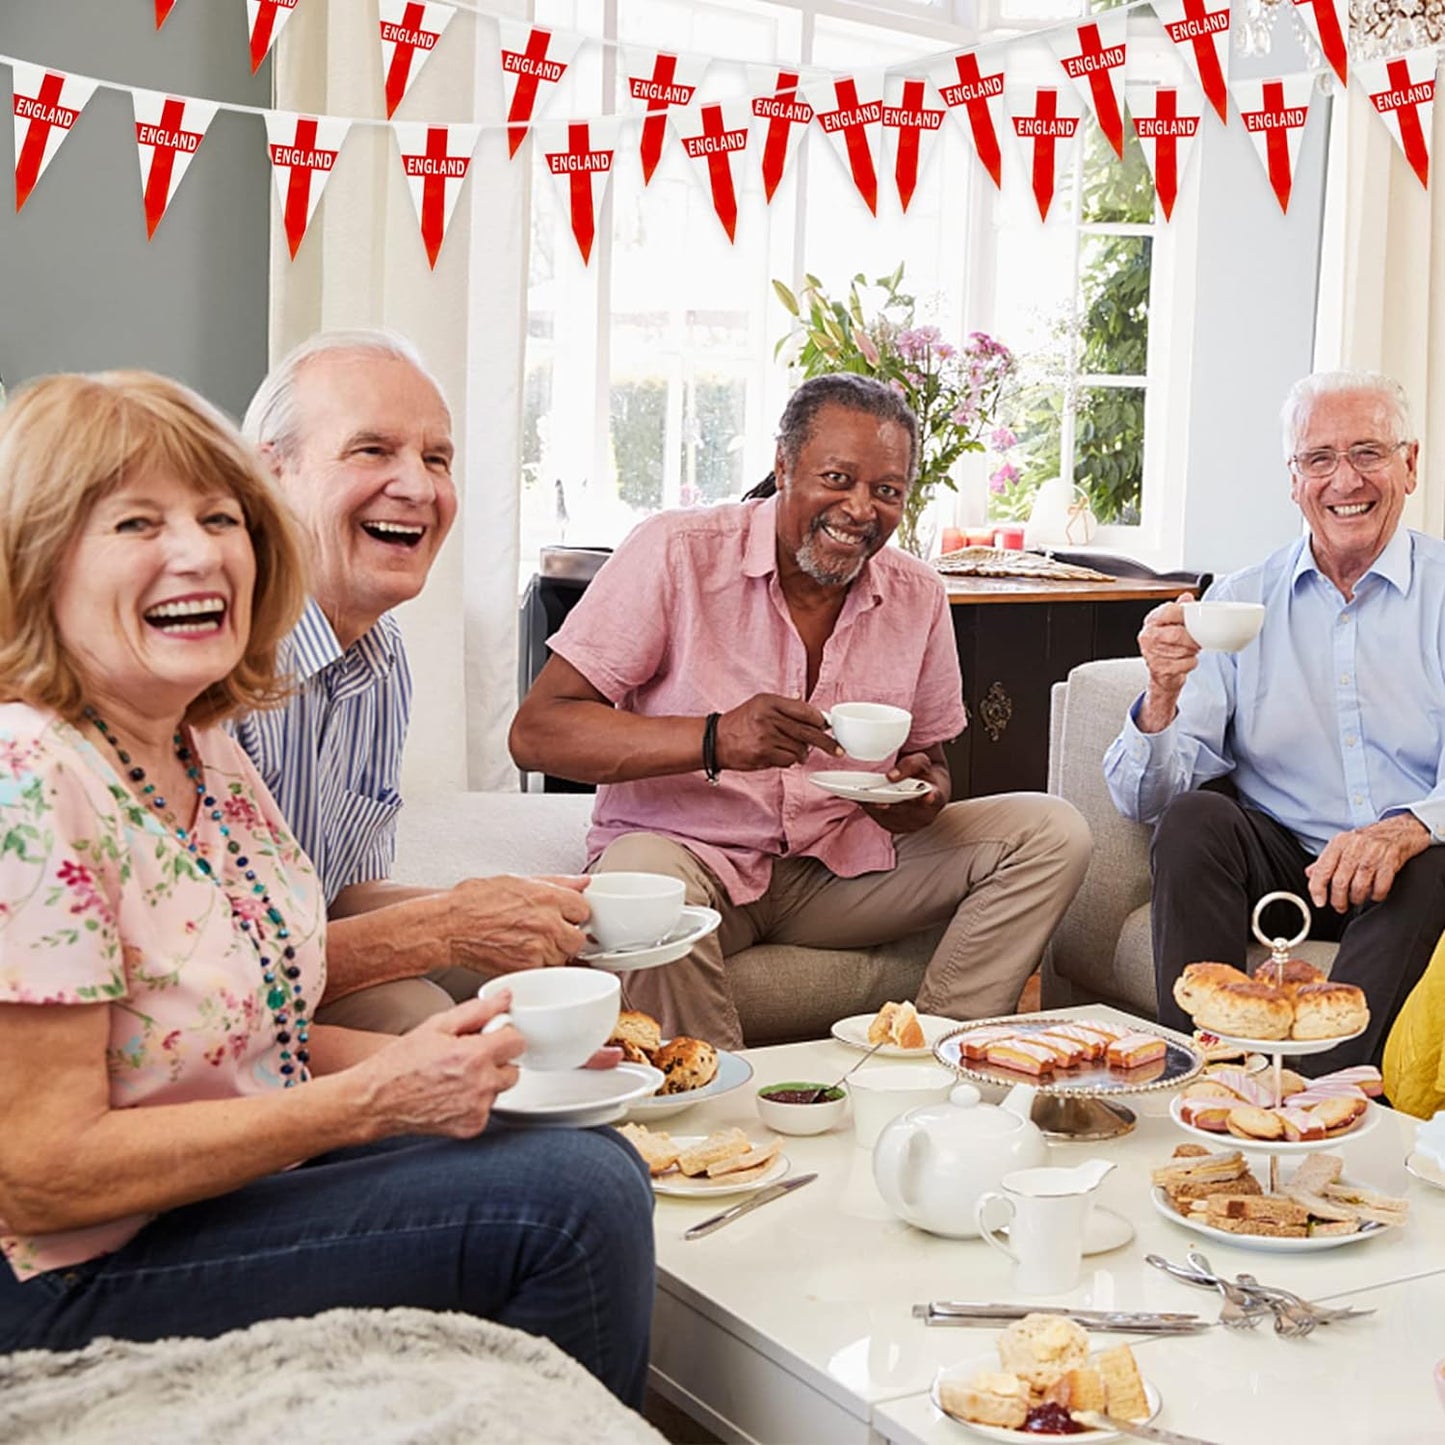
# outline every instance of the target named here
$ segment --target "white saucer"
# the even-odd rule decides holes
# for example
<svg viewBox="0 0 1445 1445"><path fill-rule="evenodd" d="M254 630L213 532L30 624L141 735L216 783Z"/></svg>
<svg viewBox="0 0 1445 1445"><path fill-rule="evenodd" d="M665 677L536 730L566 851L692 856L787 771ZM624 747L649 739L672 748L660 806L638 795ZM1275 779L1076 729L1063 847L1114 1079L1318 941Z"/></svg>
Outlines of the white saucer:
<svg viewBox="0 0 1445 1445"><path fill-rule="evenodd" d="M621 1118L629 1103L654 1092L663 1080L662 1072L649 1066L623 1063L612 1069L579 1069L560 1071L541 1071L521 1069L519 1083L497 1096L492 1113L507 1122L574 1127L592 1127Z"/></svg>
<svg viewBox="0 0 1445 1445"><path fill-rule="evenodd" d="M654 1096L637 1100L628 1107L628 1117L633 1120L648 1122L671 1116L705 1100L730 1091L747 1082L754 1074L750 1063L737 1054L718 1049L718 1071L707 1085L681 1093Z"/></svg>
<svg viewBox="0 0 1445 1445"><path fill-rule="evenodd" d="M1281 1237L1239 1234L1223 1230L1180 1214L1172 1207L1162 1189L1156 1186L1150 1189L1150 1199L1157 1213L1173 1223L1223 1244L1246 1250L1274 1253L1311 1253L1351 1245L1380 1236L1400 1227L1367 1222L1354 1234L1295 1237Z"/></svg>
<svg viewBox="0 0 1445 1445"><path fill-rule="evenodd" d="M578 961L613 972L619 973L655 967L676 961L684 957L695 943L719 927L721 915L711 907L688 905L683 908L680 923L669 935L658 943L607 950L596 948L584 950L577 955Z"/></svg>
<svg viewBox="0 0 1445 1445"><path fill-rule="evenodd" d="M1268 1056L1299 1057L1325 1052L1348 1040L1359 1037L1368 1025L1351 1033L1326 1039L1310 1040L1289 1039L1263 1040L1220 1034L1212 1030L1196 1029L1195 1033L1237 1047L1246 1052L1257 1052Z"/></svg>
<svg viewBox="0 0 1445 1445"><path fill-rule="evenodd" d="M710 1179L706 1175L688 1176L676 1171L653 1177L651 1183L656 1194L682 1198L711 1198L732 1194L750 1193L766 1187L787 1175L791 1166L786 1154L778 1154L762 1175L740 1182L730 1182L732 1176L724 1175ZM684 1150L702 1143L707 1136L674 1136L673 1143Z"/></svg>
<svg viewBox="0 0 1445 1445"><path fill-rule="evenodd" d="M1371 1102L1363 1114L1346 1129L1322 1139L1306 1141L1264 1140L1240 1136L1228 1131L1209 1131L1185 1122L1180 1113L1181 1097L1175 1094L1170 1103L1170 1116L1179 1128L1199 1139L1216 1147L1223 1145L1248 1152L1276 1154L1306 1154L1328 1149L1342 1140L1351 1139L1372 1129L1380 1119L1382 1111ZM1227 1104L1228 1100L1218 1101Z"/></svg>
<svg viewBox="0 0 1445 1445"><path fill-rule="evenodd" d="M917 1016L925 1038L924 1046L917 1048L905 1048L888 1042L878 1047L877 1057L923 1058L932 1056L934 1045L948 1032L959 1027L957 1021L934 1015L921 1014ZM840 1042L852 1048L867 1051L873 1047L868 1038L868 1029L877 1014L854 1015L837 1021L831 1027L831 1035Z"/></svg>
<svg viewBox="0 0 1445 1445"><path fill-rule="evenodd" d="M1445 1190L1445 1169L1430 1155L1417 1148L1409 1154L1405 1161L1405 1168L1411 1175L1434 1188Z"/></svg>
<svg viewBox="0 0 1445 1445"><path fill-rule="evenodd" d="M906 778L890 783L884 773L861 771L824 771L809 774L809 781L826 791L847 800L868 803L890 803L908 800L919 797L931 790L932 785L919 778Z"/></svg>
<svg viewBox="0 0 1445 1445"><path fill-rule="evenodd" d="M1122 1215L1107 1207L1095 1204L1089 1214L1084 1231L1083 1254L1087 1256L1109 1252L1130 1242L1135 1236L1134 1226ZM998 1232L1007 1237L1009 1228L1005 1226Z"/></svg>

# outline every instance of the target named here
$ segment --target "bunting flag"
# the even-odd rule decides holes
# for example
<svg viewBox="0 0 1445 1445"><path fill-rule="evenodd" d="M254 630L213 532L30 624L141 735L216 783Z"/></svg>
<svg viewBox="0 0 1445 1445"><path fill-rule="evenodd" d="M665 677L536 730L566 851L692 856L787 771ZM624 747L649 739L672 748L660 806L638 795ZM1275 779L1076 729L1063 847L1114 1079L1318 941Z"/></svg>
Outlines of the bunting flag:
<svg viewBox="0 0 1445 1445"><path fill-rule="evenodd" d="M565 186L572 230L584 263L588 265L596 234L597 220L613 166L619 122L615 116L584 121L538 126L538 142L547 170Z"/></svg>
<svg viewBox="0 0 1445 1445"><path fill-rule="evenodd" d="M1356 78L1368 96L1372 107L1384 123L1422 185L1428 187L1434 92L1439 57L1435 48L1421 48L1392 57L1355 61Z"/></svg>
<svg viewBox="0 0 1445 1445"><path fill-rule="evenodd" d="M1293 0L1296 15L1303 23L1311 38L1318 44L1325 59L1337 76L1342 86L1347 85L1347 52L1348 0Z"/></svg>
<svg viewBox="0 0 1445 1445"><path fill-rule="evenodd" d="M746 100L731 100L673 109L670 113L671 122L688 158L704 179L716 213L730 241L735 241L738 212L738 170L751 143L751 103Z"/></svg>
<svg viewBox="0 0 1445 1445"><path fill-rule="evenodd" d="M1124 146L1123 99L1126 53L1127 11L1111 11L1076 26L1048 31L1048 42L1060 64L1088 105L1113 150L1122 159Z"/></svg>
<svg viewBox="0 0 1445 1445"><path fill-rule="evenodd" d="M884 103L881 122L886 143L891 137L894 175L902 211L906 212L917 184L924 145L932 146L947 112L939 105L931 84L924 78L890 74L885 79Z"/></svg>
<svg viewBox="0 0 1445 1445"><path fill-rule="evenodd" d="M268 139L268 151L282 207L283 223L291 258L295 258L351 124L349 119L267 111L265 117Z"/></svg>
<svg viewBox="0 0 1445 1445"><path fill-rule="evenodd" d="M1236 107L1263 164L1282 211L1287 213L1294 169L1314 87L1313 75L1307 72L1273 79L1231 81L1230 86Z"/></svg>
<svg viewBox="0 0 1445 1445"><path fill-rule="evenodd" d="M155 0L155 25L157 30L161 29L168 18L177 0Z"/></svg>
<svg viewBox="0 0 1445 1445"><path fill-rule="evenodd" d="M456 12L454 7L431 0L379 0L380 34L385 91L386 116L391 118L435 48L442 34Z"/></svg>
<svg viewBox="0 0 1445 1445"><path fill-rule="evenodd" d="M142 181L147 235L152 238L204 137L205 133L219 106L208 100L172 96L148 90L133 89L132 96Z"/></svg>
<svg viewBox="0 0 1445 1445"><path fill-rule="evenodd" d="M977 155L996 187L1001 187L1001 152L999 136L1006 123L1003 104L1004 76L1002 63L994 64L986 53L982 62L978 51L964 51L948 57L927 71L944 103L954 114L966 119Z"/></svg>
<svg viewBox="0 0 1445 1445"><path fill-rule="evenodd" d="M405 176L417 215L430 266L434 269L451 218L468 172L481 127L473 124L432 124L412 122L394 122L393 126Z"/></svg>
<svg viewBox="0 0 1445 1445"><path fill-rule="evenodd" d="M1046 222L1052 201L1060 162L1072 152L1084 113L1083 104L1074 89L1009 82L1006 94L1012 131L1024 147L1029 163L1031 186L1041 218Z"/></svg>
<svg viewBox="0 0 1445 1445"><path fill-rule="evenodd" d="M527 133L528 124L546 105L581 46L582 36L559 35L523 21L499 18L504 96L507 108L509 156L515 155Z"/></svg>
<svg viewBox="0 0 1445 1445"><path fill-rule="evenodd" d="M13 103L16 168L15 174L16 212L21 210L41 175L45 171L95 90L96 82L45 69L32 63L16 60L13 65Z"/></svg>
<svg viewBox="0 0 1445 1445"><path fill-rule="evenodd" d="M1231 22L1231 7L1227 0L1218 0L1214 8L1210 8L1209 0L1151 0L1152 6L1168 37L1172 41L1222 123L1227 123L1228 40Z"/></svg>
<svg viewBox="0 0 1445 1445"><path fill-rule="evenodd" d="M690 106L707 69L708 61L649 50L627 50L625 57L625 88L633 107L646 110L646 117L641 128L640 151L644 186L649 184L661 155L669 108Z"/></svg>
<svg viewBox="0 0 1445 1445"><path fill-rule="evenodd" d="M1159 86L1126 84L1126 100L1133 124L1154 181L1157 196L1166 221L1171 219L1180 181L1201 125L1205 100L1203 92L1192 84L1177 86Z"/></svg>
<svg viewBox="0 0 1445 1445"><path fill-rule="evenodd" d="M253 74L259 69L293 12L299 0L247 0L251 67Z"/></svg>
<svg viewBox="0 0 1445 1445"><path fill-rule="evenodd" d="M751 112L754 119L764 130L761 161L765 201L770 204L800 137L814 118L814 110L799 89L802 72L785 70L763 72L761 67L749 67L752 83Z"/></svg>
<svg viewBox="0 0 1445 1445"><path fill-rule="evenodd" d="M847 167L857 189L871 213L877 214L878 187L873 138L882 127L882 76L851 76L818 77L808 82L807 96L830 146Z"/></svg>

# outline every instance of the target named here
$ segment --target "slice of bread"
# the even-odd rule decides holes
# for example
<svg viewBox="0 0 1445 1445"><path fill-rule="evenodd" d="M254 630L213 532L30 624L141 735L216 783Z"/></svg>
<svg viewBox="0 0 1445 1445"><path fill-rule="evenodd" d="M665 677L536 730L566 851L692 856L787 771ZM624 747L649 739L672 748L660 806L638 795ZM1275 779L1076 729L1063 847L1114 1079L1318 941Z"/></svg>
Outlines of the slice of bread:
<svg viewBox="0 0 1445 1445"><path fill-rule="evenodd" d="M700 1143L684 1151L679 1155L678 1166L685 1175L692 1176L704 1173L710 1165L747 1153L753 1147L746 1135L741 1129L734 1127L711 1134Z"/></svg>
<svg viewBox="0 0 1445 1445"><path fill-rule="evenodd" d="M1104 1377L1100 1370L1092 1366L1085 1366L1068 1372L1045 1391L1045 1400L1059 1404L1071 1411L1105 1411L1108 1407L1107 1391Z"/></svg>
<svg viewBox="0 0 1445 1445"><path fill-rule="evenodd" d="M709 1178L716 1178L728 1175L740 1175L755 1169L760 1170L772 1164L781 1149L781 1140L775 1139L769 1144L750 1148L742 1154L728 1157L707 1166L706 1173Z"/></svg>
<svg viewBox="0 0 1445 1445"><path fill-rule="evenodd" d="M655 1176L665 1173L676 1166L680 1152L670 1135L662 1131L654 1131L635 1123L628 1123L618 1127L618 1132L631 1143L647 1164L651 1175Z"/></svg>

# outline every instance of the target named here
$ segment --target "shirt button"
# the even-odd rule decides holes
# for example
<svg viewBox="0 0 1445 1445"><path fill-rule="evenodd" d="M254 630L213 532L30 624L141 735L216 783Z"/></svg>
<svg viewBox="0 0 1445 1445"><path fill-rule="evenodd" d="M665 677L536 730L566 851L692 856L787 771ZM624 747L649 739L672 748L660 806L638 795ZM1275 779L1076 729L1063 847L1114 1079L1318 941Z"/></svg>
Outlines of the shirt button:
<svg viewBox="0 0 1445 1445"><path fill-rule="evenodd" d="M1347 673L1341 674L1339 681L1343 685L1349 685L1351 681L1351 676Z"/></svg>
<svg viewBox="0 0 1445 1445"><path fill-rule="evenodd" d="M1363 805L1363 796L1357 793L1353 795L1352 800L1353 804L1357 806Z"/></svg>
<svg viewBox="0 0 1445 1445"><path fill-rule="evenodd" d="M1351 614L1347 611L1344 611L1339 614L1339 620L1342 625L1346 623L1350 618Z"/></svg>
<svg viewBox="0 0 1445 1445"><path fill-rule="evenodd" d="M1355 735L1351 734L1346 737L1346 745L1353 748L1356 744L1357 740Z"/></svg>

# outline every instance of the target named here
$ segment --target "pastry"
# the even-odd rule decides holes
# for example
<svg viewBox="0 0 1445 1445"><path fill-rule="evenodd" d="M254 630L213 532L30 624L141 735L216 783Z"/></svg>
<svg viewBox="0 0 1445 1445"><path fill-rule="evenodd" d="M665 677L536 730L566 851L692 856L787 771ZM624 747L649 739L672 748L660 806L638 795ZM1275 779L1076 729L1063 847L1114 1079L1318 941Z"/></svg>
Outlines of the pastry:
<svg viewBox="0 0 1445 1445"><path fill-rule="evenodd" d="M1321 970L1303 960L1289 959L1278 962L1271 958L1261 964L1253 974L1255 980L1281 989L1291 996L1300 987L1306 984L1324 981L1327 977Z"/></svg>
<svg viewBox="0 0 1445 1445"><path fill-rule="evenodd" d="M1221 1099L1236 1103L1239 1098L1232 1090L1216 1080L1205 1078L1201 1078L1187 1085L1180 1093L1181 1099Z"/></svg>
<svg viewBox="0 0 1445 1445"><path fill-rule="evenodd" d="M1029 1395L1026 1385L1016 1375L1000 1372L981 1372L966 1382L945 1378L940 1380L938 1390L940 1403L946 1412L961 1419L981 1424L1010 1429L1018 1429L1024 1424L1029 1408Z"/></svg>
<svg viewBox="0 0 1445 1445"><path fill-rule="evenodd" d="M1204 1099L1192 1098L1182 1100L1179 1106L1179 1117L1185 1124L1211 1132L1227 1132L1229 1115L1237 1104L1236 1100Z"/></svg>
<svg viewBox="0 0 1445 1445"><path fill-rule="evenodd" d="M1146 1391L1132 1351L1126 1344L1097 1353L1093 1362L1103 1380L1107 1402L1107 1413L1111 1416L1130 1421L1146 1420L1150 1412Z"/></svg>
<svg viewBox="0 0 1445 1445"><path fill-rule="evenodd" d="M1062 1405L1069 1411L1104 1411L1109 1407L1104 1375L1093 1365L1086 1365L1067 1372L1044 1392L1045 1400Z"/></svg>
<svg viewBox="0 0 1445 1445"><path fill-rule="evenodd" d="M1265 1108L1274 1102L1272 1087L1239 1068L1228 1067L1211 1071L1208 1079L1228 1089L1238 1100Z"/></svg>
<svg viewBox="0 0 1445 1445"><path fill-rule="evenodd" d="M1227 1131L1239 1137L1262 1140L1279 1140L1285 1137L1285 1126L1278 1113L1246 1104L1238 1104L1229 1111L1227 1122Z"/></svg>
<svg viewBox="0 0 1445 1445"><path fill-rule="evenodd" d="M657 1092L658 1096L682 1093L702 1087L715 1079L718 1069L718 1055L712 1045L703 1041L683 1036L673 1039L653 1052L651 1059L652 1065L664 1073L664 1080Z"/></svg>
<svg viewBox="0 0 1445 1445"><path fill-rule="evenodd" d="M1326 1131L1321 1121L1309 1110L1285 1106L1279 1109L1278 1114L1284 1127L1285 1137L1289 1142L1305 1142L1323 1139L1326 1135Z"/></svg>
<svg viewBox="0 0 1445 1445"><path fill-rule="evenodd" d="M990 1025L968 1031L959 1037L960 1052L963 1057L975 1061L984 1060L990 1044L1000 1039L1013 1037L1017 1031L1007 1025Z"/></svg>
<svg viewBox="0 0 1445 1445"><path fill-rule="evenodd" d="M1132 1069L1164 1059L1167 1053L1167 1046L1164 1039L1156 1035L1135 1032L1128 1034L1110 1044L1106 1053L1107 1060L1111 1067Z"/></svg>
<svg viewBox="0 0 1445 1445"><path fill-rule="evenodd" d="M1323 982L1304 985L1297 990L1294 997L1294 1019L1291 1037L1304 1040L1333 1038L1360 1032L1369 1022L1369 1011L1363 991L1354 985Z"/></svg>
<svg viewBox="0 0 1445 1445"><path fill-rule="evenodd" d="M1248 982L1248 975L1241 970L1227 964L1211 962L1197 962L1186 965L1181 975L1174 983L1173 994L1175 1000L1186 1013L1194 1014L1196 1002L1206 986L1218 987L1226 984Z"/></svg>
<svg viewBox="0 0 1445 1445"><path fill-rule="evenodd" d="M1288 1038L1294 1021L1294 1012L1289 999L1282 991L1260 983L1245 981L1225 983L1205 983L1194 994L1193 1018L1198 1026L1210 1031L1249 1039L1270 1040Z"/></svg>
<svg viewBox="0 0 1445 1445"><path fill-rule="evenodd" d="M900 1047L910 1049L926 1047L926 1040L914 1005L908 1001L897 1003L891 1001L884 1004L869 1025L867 1037L869 1044L891 1043Z"/></svg>
<svg viewBox="0 0 1445 1445"><path fill-rule="evenodd" d="M1053 1071L1058 1057L1054 1050L1022 1037L1007 1037L990 1043L985 1056L988 1063L1018 1072L1039 1075Z"/></svg>
<svg viewBox="0 0 1445 1445"><path fill-rule="evenodd" d="M1379 1068L1367 1064L1338 1070L1309 1082L1309 1087L1315 1088L1332 1085L1352 1085L1371 1098L1383 1094L1383 1082Z"/></svg>
<svg viewBox="0 0 1445 1445"><path fill-rule="evenodd" d="M1071 1068L1082 1064L1097 1056L1093 1051L1100 1043L1097 1039L1091 1044L1064 1034L1060 1031L1050 1030L1029 1035L1032 1041L1046 1046L1056 1051L1060 1068Z"/></svg>
<svg viewBox="0 0 1445 1445"><path fill-rule="evenodd" d="M1050 1036L1068 1039L1081 1044L1085 1050L1084 1061L1089 1062L1096 1061L1104 1056L1108 1041L1098 1032L1086 1025L1060 1024L1048 1030Z"/></svg>
<svg viewBox="0 0 1445 1445"><path fill-rule="evenodd" d="M1328 1133L1332 1134L1350 1127L1368 1109L1368 1102L1362 1094L1352 1098L1344 1097L1328 1098L1312 1107L1309 1112L1320 1121Z"/></svg>
<svg viewBox="0 0 1445 1445"><path fill-rule="evenodd" d="M1075 1322L1059 1315L1031 1313L1009 1325L999 1336L998 1349L1002 1366L1035 1390L1044 1391L1069 1371L1085 1364L1089 1352L1088 1333Z"/></svg>
<svg viewBox="0 0 1445 1445"><path fill-rule="evenodd" d="M630 1044L645 1057L662 1045L659 1021L644 1012L633 1010L625 1010L620 1012L608 1043L615 1045Z"/></svg>

